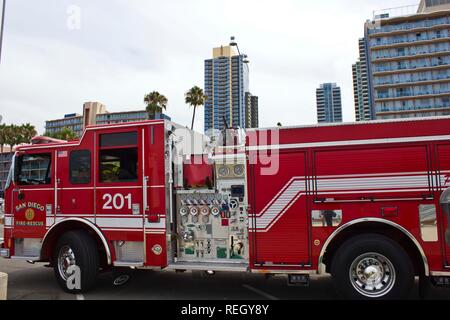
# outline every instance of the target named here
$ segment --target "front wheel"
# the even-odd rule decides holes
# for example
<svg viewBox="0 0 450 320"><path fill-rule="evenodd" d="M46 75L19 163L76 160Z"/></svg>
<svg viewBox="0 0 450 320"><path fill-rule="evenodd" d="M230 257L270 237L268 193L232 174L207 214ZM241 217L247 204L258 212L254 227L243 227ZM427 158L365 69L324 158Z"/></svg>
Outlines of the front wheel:
<svg viewBox="0 0 450 320"><path fill-rule="evenodd" d="M409 257L401 246L395 242L384 236L376 234L368 234L351 238L341 246L336 253L332 262L331 271L337 290L344 298L351 299L397 299L407 297L414 283L414 270Z"/></svg>
<svg viewBox="0 0 450 320"><path fill-rule="evenodd" d="M57 242L53 258L54 273L59 284L66 292L73 293L80 293L88 291L95 284L99 269L99 256L95 240L85 231L81 230L71 231L64 234Z"/></svg>

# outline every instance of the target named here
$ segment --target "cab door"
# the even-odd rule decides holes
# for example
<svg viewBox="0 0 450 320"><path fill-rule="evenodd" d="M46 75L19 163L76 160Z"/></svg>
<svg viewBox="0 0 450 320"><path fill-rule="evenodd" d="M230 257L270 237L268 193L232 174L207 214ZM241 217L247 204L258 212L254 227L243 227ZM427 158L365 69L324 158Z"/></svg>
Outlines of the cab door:
<svg viewBox="0 0 450 320"><path fill-rule="evenodd" d="M39 258L41 245L41 240L44 236L46 232L46 216L51 215L54 211L55 205L54 198L56 189L55 188L56 173L54 169L56 160L55 151L33 151L17 153L17 175L13 192L12 210L13 216L13 220L14 256L21 257Z"/></svg>
<svg viewBox="0 0 450 320"><path fill-rule="evenodd" d="M115 254L115 265L143 265L145 260L145 250L143 222L145 208L143 188L145 181L143 173L144 164L142 154L142 145L145 139L143 129L139 127L131 128L115 128L100 130L95 133L96 149L95 184L94 188L95 222L113 243Z"/></svg>
<svg viewBox="0 0 450 320"><path fill-rule="evenodd" d="M58 216L62 218L72 216L81 217L94 222L95 218L94 211L93 169L93 152L87 148L77 147L58 151L57 153L58 161L58 208Z"/></svg>

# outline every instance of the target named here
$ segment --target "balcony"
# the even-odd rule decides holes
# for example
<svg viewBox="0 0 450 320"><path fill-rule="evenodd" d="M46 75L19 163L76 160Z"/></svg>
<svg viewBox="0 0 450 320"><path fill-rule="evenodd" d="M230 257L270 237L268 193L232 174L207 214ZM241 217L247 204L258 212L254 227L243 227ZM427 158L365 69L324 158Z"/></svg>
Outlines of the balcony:
<svg viewBox="0 0 450 320"><path fill-rule="evenodd" d="M375 97L375 102L401 101L410 100L423 99L432 98L445 97L450 96L450 92L446 91L441 91L437 92L429 92L409 93L397 94L393 96L389 95L379 95L376 99Z"/></svg>
<svg viewBox="0 0 450 320"><path fill-rule="evenodd" d="M441 37L439 38L437 37L433 39L427 39L413 40L409 39L403 40L398 40L390 42L386 42L378 44L379 43L370 45L370 50L374 51L377 50L393 48L402 47L408 47L413 45L417 46L418 45L424 45L428 44L433 43L447 42L450 41L450 36L445 36L447 37Z"/></svg>
<svg viewBox="0 0 450 320"><path fill-rule="evenodd" d="M432 57L445 56L450 55L450 48L449 46L448 50L438 51L425 53L421 53L405 55L396 55L390 56L376 57L372 59L372 63L379 63L396 61L407 60L411 60L425 58Z"/></svg>
<svg viewBox="0 0 450 320"><path fill-rule="evenodd" d="M438 79L434 79L428 80L430 79L420 80L414 80L401 82L389 83L391 82L376 84L374 86L374 88L377 89L393 88L397 87L412 86L426 85L438 83L450 83L450 76L444 78Z"/></svg>

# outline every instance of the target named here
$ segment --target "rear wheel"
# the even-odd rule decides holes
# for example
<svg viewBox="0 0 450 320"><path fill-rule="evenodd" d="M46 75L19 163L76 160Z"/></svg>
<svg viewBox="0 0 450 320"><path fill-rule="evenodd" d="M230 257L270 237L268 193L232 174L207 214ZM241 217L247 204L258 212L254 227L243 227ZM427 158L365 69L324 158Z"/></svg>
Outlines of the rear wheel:
<svg viewBox="0 0 450 320"><path fill-rule="evenodd" d="M73 293L80 293L85 292L92 288L96 281L99 269L99 256L95 240L85 231L81 230L71 231L64 234L58 241L54 253L53 259L54 273L59 284L66 292Z"/></svg>
<svg viewBox="0 0 450 320"><path fill-rule="evenodd" d="M397 299L407 297L414 283L414 272L412 264L409 257L401 246L395 242L384 236L376 234L369 234L351 238L341 246L336 253L332 262L331 270L337 290L344 298L353 299Z"/></svg>

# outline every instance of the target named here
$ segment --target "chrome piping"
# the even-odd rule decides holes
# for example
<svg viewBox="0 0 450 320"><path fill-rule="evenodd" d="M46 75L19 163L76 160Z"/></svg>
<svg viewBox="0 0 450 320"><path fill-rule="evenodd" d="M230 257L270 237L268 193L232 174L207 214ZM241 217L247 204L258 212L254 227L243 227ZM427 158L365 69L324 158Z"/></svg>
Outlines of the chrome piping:
<svg viewBox="0 0 450 320"><path fill-rule="evenodd" d="M433 271L432 271L430 274L431 276L438 277L450 277L450 272Z"/></svg>
<svg viewBox="0 0 450 320"><path fill-rule="evenodd" d="M414 236L407 230L401 226L391 221L383 219L377 218L363 218L357 220L351 221L335 230L332 234L326 241L323 246L319 257L318 264L318 274L325 274L325 266L323 263L323 258L327 248L334 238L341 232L349 227L360 223L369 222L375 222L385 224L394 227L409 237L413 242L419 251L421 255L423 262L424 266L425 276L430 276L428 261L423 249L420 244Z"/></svg>
<svg viewBox="0 0 450 320"><path fill-rule="evenodd" d="M43 239L43 243L42 247L44 247L45 243L46 240L48 236L54 228L62 223L64 223L70 221L75 221L80 222L85 224L95 231L96 233L100 238L106 251L107 260L107 264L111 266L112 262L111 252L106 239L103 234L97 226L91 222L82 218L68 218L54 224L47 232Z"/></svg>

